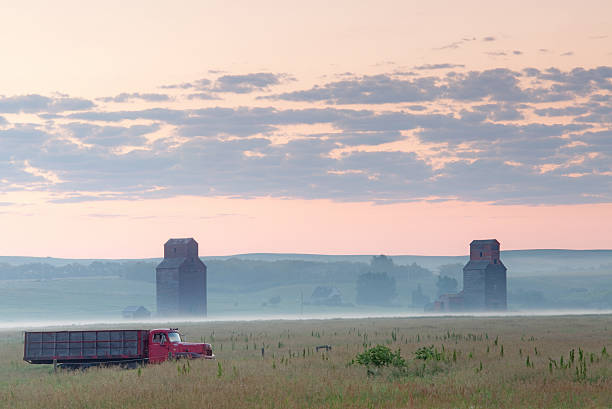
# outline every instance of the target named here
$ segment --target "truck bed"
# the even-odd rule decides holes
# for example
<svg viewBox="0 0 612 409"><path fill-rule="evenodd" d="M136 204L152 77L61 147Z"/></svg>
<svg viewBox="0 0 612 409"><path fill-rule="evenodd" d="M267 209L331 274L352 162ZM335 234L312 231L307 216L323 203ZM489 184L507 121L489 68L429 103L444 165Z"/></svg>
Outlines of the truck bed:
<svg viewBox="0 0 612 409"><path fill-rule="evenodd" d="M25 332L24 360L30 363L37 364L63 363L108 362L143 360L148 357L148 330L97 330L93 331L59 331Z"/></svg>

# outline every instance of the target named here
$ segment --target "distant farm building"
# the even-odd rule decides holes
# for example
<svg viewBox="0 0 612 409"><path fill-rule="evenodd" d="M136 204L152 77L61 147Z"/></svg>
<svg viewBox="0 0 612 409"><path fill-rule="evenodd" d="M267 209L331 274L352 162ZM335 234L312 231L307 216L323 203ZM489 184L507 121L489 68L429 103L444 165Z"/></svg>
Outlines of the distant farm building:
<svg viewBox="0 0 612 409"><path fill-rule="evenodd" d="M439 299L434 302L433 311L445 312L462 311L464 308L464 301L463 292L456 294L444 294L439 297Z"/></svg>
<svg viewBox="0 0 612 409"><path fill-rule="evenodd" d="M156 268L157 311L160 317L181 317L185 316L198 317L205 317L207 313L207 267L200 259L198 253L198 244L193 238L169 239L164 246L164 259Z"/></svg>
<svg viewBox="0 0 612 409"><path fill-rule="evenodd" d="M429 310L450 312L457 311L503 311L507 309L507 302L506 269L500 258L500 243L494 239L487 240L475 240L470 243L470 259L463 269L463 291L457 294L444 294L430 306Z"/></svg>
<svg viewBox="0 0 612 409"><path fill-rule="evenodd" d="M148 309L143 306L127 306L122 312L122 316L126 319L147 319L151 317L151 313Z"/></svg>
<svg viewBox="0 0 612 409"><path fill-rule="evenodd" d="M310 304L315 305L339 306L343 304L342 303L341 293L339 289L335 287L321 286L317 286L313 292L310 298Z"/></svg>

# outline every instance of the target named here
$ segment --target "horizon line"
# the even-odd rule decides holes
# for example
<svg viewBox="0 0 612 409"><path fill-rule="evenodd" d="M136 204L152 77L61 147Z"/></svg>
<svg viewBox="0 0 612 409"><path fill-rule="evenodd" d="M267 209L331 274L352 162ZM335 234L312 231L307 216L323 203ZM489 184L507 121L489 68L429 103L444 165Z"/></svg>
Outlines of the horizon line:
<svg viewBox="0 0 612 409"><path fill-rule="evenodd" d="M469 257L469 254L453 255L436 255L414 254L369 253L344 254L312 253L270 252L253 252L249 253L234 253L226 255L199 255L200 258L228 258L244 256L308 256L331 257L370 257L384 255L392 258L395 257ZM163 259L163 256L151 257L118 258L90 257L83 258L77 257L32 256L17 255L0 255L0 259L5 258L27 258L40 259L63 260L78 260L83 261L96 260L128 261L133 260L150 260ZM501 253L522 252L548 251L569 252L612 252L612 248L608 249L578 249L556 248L535 248L531 249L519 249L501 250Z"/></svg>

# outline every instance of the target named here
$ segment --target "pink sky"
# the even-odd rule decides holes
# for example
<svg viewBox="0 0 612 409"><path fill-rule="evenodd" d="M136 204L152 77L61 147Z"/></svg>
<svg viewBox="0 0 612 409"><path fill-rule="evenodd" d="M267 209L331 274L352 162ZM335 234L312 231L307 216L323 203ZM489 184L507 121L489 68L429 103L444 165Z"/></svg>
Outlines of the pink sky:
<svg viewBox="0 0 612 409"><path fill-rule="evenodd" d="M36 209L26 206L23 214L0 214L0 221L6 234L1 235L0 244L4 255L41 256L92 258L121 258L161 257L163 244L168 237L195 237L200 245L200 253L205 256L260 252L347 254L376 254L465 255L472 239L498 238L504 250L552 248L579 249L599 249L612 247L610 240L612 204L561 206L500 206L481 203L450 202L446 203L404 203L381 205L366 203L342 203L325 200L289 200L261 198L251 200L218 198L179 197L142 202L118 201L46 205Z"/></svg>
<svg viewBox="0 0 612 409"><path fill-rule="evenodd" d="M519 1L505 4L483 1L256 2L142 1L93 4L64 0L56 2L25 1L0 11L0 45L4 57L0 69L0 255L47 256L73 258L123 258L160 257L163 243L170 237L195 237L204 256L257 252L344 254L380 254L462 255L472 239L498 238L503 250L545 248L588 249L612 248L612 154L609 147L612 129L612 1ZM385 128L396 121L405 127ZM415 92L413 100L401 96Z"/></svg>

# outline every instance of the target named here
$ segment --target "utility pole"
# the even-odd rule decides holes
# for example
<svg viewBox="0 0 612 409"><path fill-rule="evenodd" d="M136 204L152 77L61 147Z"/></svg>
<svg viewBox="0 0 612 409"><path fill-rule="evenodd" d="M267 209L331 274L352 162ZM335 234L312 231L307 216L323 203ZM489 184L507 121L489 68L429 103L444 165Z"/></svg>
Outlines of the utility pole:
<svg viewBox="0 0 612 409"><path fill-rule="evenodd" d="M300 305L300 315L303 315L303 291L300 291L300 297L301 295L300 302L301 300Z"/></svg>

